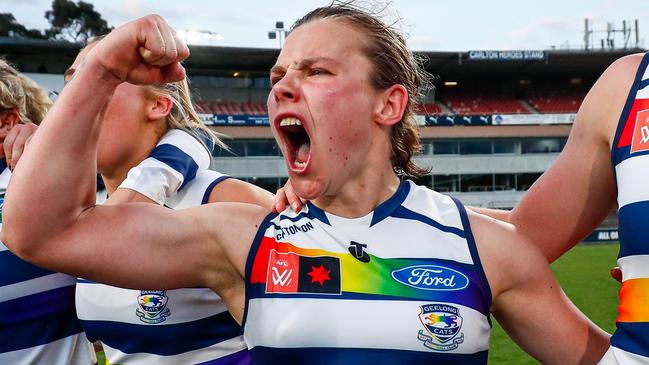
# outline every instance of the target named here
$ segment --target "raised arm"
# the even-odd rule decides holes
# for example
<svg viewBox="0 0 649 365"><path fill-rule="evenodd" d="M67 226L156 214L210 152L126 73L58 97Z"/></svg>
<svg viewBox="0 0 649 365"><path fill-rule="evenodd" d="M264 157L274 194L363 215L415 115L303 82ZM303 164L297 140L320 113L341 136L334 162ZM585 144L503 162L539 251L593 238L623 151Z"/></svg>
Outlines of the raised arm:
<svg viewBox="0 0 649 365"><path fill-rule="evenodd" d="M615 130L642 55L631 55L618 60L609 67L591 89L582 103L565 148L555 162L533 185L511 212L476 209L480 213L513 223L521 233L539 247L548 261L552 262L584 238L609 214L615 203L616 193L612 171L610 152Z"/></svg>
<svg viewBox="0 0 649 365"><path fill-rule="evenodd" d="M96 148L104 109L116 89L123 80L135 84L168 82L184 77L184 70L178 62L189 55L186 47L160 17L150 16L127 24L115 30L92 49L33 138L14 174L8 191L4 212L3 242L20 256L43 267L119 286L164 288L198 286L209 286L226 294L226 302L240 297L244 257L255 233L256 226L262 219L266 210L250 205L211 206L177 212L149 204L131 204L120 206L94 206L95 194Z"/></svg>
<svg viewBox="0 0 649 365"><path fill-rule="evenodd" d="M523 349L543 364L574 365L596 364L609 347L609 335L600 329L581 313L564 294L539 250L516 233L514 226L474 213L468 213L483 264L493 293L492 313L512 339Z"/></svg>

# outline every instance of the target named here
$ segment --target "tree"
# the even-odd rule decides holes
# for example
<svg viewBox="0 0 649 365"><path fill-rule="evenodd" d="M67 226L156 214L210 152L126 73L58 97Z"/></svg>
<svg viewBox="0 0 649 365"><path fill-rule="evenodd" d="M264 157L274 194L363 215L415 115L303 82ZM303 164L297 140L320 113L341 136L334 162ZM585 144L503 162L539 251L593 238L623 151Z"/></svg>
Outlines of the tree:
<svg viewBox="0 0 649 365"><path fill-rule="evenodd" d="M77 42L85 43L90 38L110 32L113 28L108 26L107 22L101 16L94 8L92 4L81 1L77 3L70 0L53 0L52 5L52 10L46 11L45 16L51 25L50 29L46 30L46 35L51 39L62 39Z"/></svg>
<svg viewBox="0 0 649 365"><path fill-rule="evenodd" d="M7 36L18 37L31 38L44 39L47 37L38 30L34 29L28 29L24 26L16 21L15 16L11 13L0 13L0 36Z"/></svg>

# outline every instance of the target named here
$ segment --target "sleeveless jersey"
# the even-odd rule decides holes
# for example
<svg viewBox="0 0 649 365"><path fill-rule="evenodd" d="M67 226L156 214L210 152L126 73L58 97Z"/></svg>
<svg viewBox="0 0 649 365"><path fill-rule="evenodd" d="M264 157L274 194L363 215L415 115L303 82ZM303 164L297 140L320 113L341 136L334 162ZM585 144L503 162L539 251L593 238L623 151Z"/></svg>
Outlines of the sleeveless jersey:
<svg viewBox="0 0 649 365"><path fill-rule="evenodd" d="M649 188L647 184L649 180L649 71L647 67L649 56L649 52L642 59L619 122L612 150L612 162L617 188L617 200L619 212L619 225L620 251L618 257L618 264L622 270L623 280L620 292L620 304L618 309L617 328L611 340L612 352L620 364L649 364L649 243L644 229L649 212Z"/></svg>
<svg viewBox="0 0 649 365"><path fill-rule="evenodd" d="M396 193L367 216L350 219L329 214L309 202L299 214L288 209L279 215L270 214L261 226L249 253L246 270L246 307L244 317L244 334L254 362L276 364L486 364L491 327L490 318L491 292L481 265L464 206L457 201L409 181L402 181Z"/></svg>
<svg viewBox="0 0 649 365"><path fill-rule="evenodd" d="M77 283L77 313L90 341L100 340L103 344L107 359L112 364L124 364L128 365L147 364L175 365L182 364L249 364L250 360L240 327L230 314L218 295L208 288L187 288L172 290L137 290L125 289L80 279ZM172 209L182 209L206 203L215 185L228 177L214 171L202 170L184 188L166 202L166 206Z"/></svg>
<svg viewBox="0 0 649 365"><path fill-rule="evenodd" d="M0 242L0 364L24 365L31 364L48 364L57 365L82 364L86 365L96 363L94 351L83 333L75 312L74 294L75 286L75 278L43 269L22 260L9 251L5 245ZM4 195L11 173L2 159L0 169L0 210L4 200Z"/></svg>

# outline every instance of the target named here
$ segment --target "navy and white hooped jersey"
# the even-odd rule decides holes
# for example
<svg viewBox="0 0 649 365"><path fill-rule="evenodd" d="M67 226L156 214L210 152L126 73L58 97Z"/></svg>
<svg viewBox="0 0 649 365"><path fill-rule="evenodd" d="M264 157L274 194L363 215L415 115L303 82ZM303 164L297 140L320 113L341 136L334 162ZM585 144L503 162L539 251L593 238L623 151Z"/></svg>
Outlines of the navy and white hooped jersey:
<svg viewBox="0 0 649 365"><path fill-rule="evenodd" d="M110 363L131 365L140 364L248 364L250 360L240 327L227 310L220 297L208 288L188 288L172 290L133 290L120 288L79 279L77 286L77 313L90 341L100 340L103 344L107 359ZM165 206L174 209L181 209L206 203L214 187L227 176L208 170L199 172L178 194L167 200Z"/></svg>
<svg viewBox="0 0 649 365"><path fill-rule="evenodd" d="M620 249L618 257L618 264L622 271L623 279L618 310L617 328L611 339L612 348L604 359L612 363L635 365L640 364L649 364L649 244L645 230L647 217L649 216L649 188L647 184L649 180L649 67L649 52L642 59L619 122L611 153L617 188L617 200L619 212L619 227Z"/></svg>
<svg viewBox="0 0 649 365"><path fill-rule="evenodd" d="M9 251L5 245L0 242L0 364L20 364L86 365L96 363L94 351L83 333L76 315L74 297L75 278L43 269L22 260ZM0 212L4 199L4 195L11 173L2 159L0 179Z"/></svg>
<svg viewBox="0 0 649 365"><path fill-rule="evenodd" d="M486 364L491 328L490 318L491 292L479 259L465 210L461 203L410 181L402 181L396 193L367 216L351 219L334 216L309 203L298 213L288 210L278 215L270 214L262 224L249 254L246 270L246 311L244 317L244 334L254 362L278 364Z"/></svg>

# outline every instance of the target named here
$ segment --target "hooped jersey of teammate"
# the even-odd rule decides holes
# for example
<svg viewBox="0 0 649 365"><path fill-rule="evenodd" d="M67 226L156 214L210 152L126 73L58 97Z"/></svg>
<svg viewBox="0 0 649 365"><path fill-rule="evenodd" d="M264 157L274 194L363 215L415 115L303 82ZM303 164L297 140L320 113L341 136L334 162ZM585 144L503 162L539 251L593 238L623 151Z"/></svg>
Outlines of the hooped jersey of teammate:
<svg viewBox="0 0 649 365"><path fill-rule="evenodd" d="M0 242L0 364L24 365L39 364L66 365L87 365L96 363L94 351L83 333L75 312L74 290L76 278L63 274L43 269L22 260L9 251L5 245ZM6 166L6 161L0 160L0 213L4 200L4 195L11 173Z"/></svg>
<svg viewBox="0 0 649 365"><path fill-rule="evenodd" d="M649 245L647 232L644 230L649 212L649 70L646 66L649 62L649 52L642 59L619 122L612 150L612 162L617 188L617 200L619 212L619 227L620 249L618 261L623 277L618 310L617 328L611 340L613 348L612 354L620 364L649 364Z"/></svg>
<svg viewBox="0 0 649 365"><path fill-rule="evenodd" d="M491 325L490 318L491 292L480 261L464 207L457 201L409 181L402 181L396 193L367 216L351 219L332 215L309 203L298 213L288 210L278 215L270 214L261 226L249 253L246 270L246 308L244 316L244 335L255 363L278 364L486 364Z"/></svg>
<svg viewBox="0 0 649 365"><path fill-rule="evenodd" d="M102 341L108 363L129 365L150 364L172 365L185 364L241 365L250 363L249 355L239 326L230 314L218 295L208 288L187 288L171 290L130 290L79 279L77 283L77 313L89 339ZM174 209L182 209L206 203L214 187L228 176L209 170L202 170L174 196L166 200L165 206Z"/></svg>

